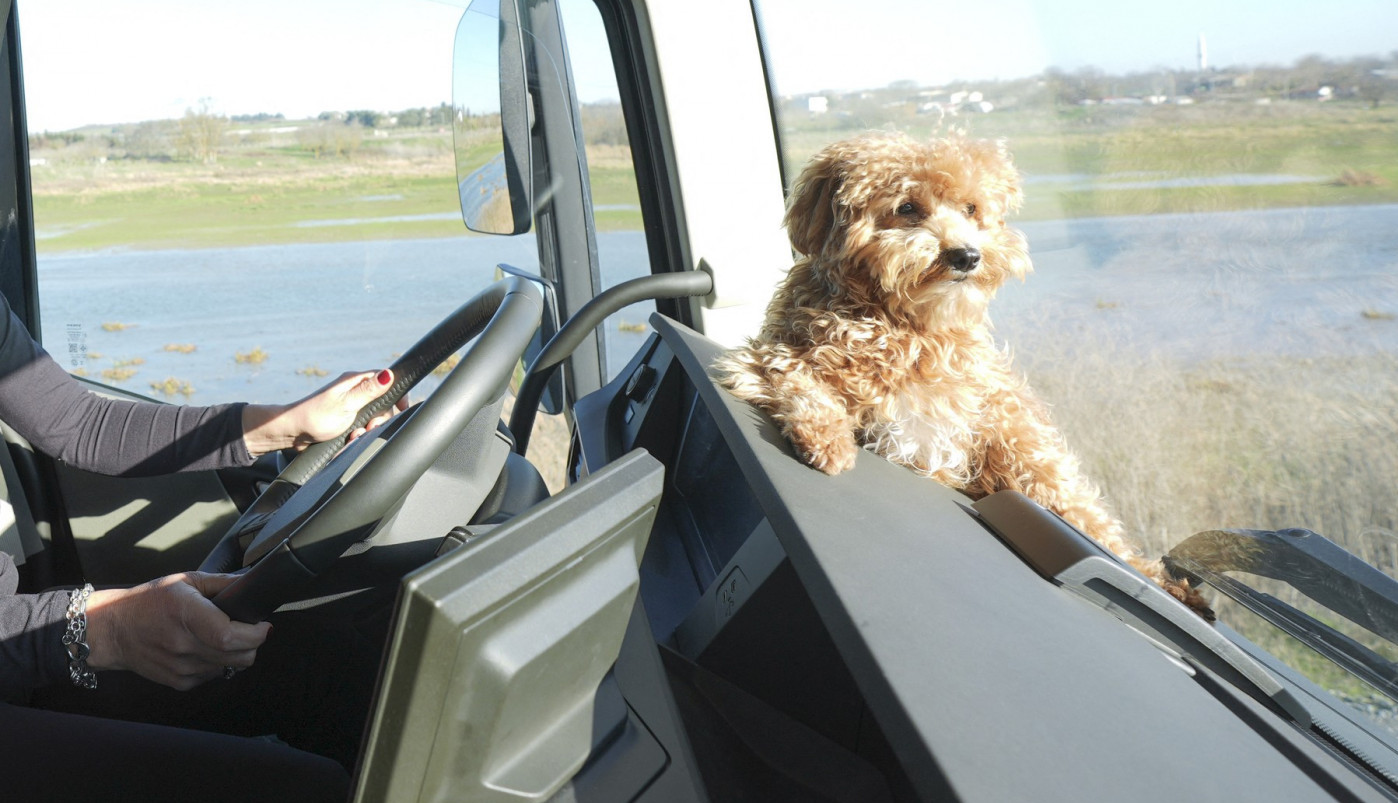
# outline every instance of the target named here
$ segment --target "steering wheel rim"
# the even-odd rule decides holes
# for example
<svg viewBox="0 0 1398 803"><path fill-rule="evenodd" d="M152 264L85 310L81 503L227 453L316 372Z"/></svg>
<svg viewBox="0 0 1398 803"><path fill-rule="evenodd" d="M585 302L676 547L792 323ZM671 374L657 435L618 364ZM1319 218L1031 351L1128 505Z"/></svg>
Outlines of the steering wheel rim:
<svg viewBox="0 0 1398 803"><path fill-rule="evenodd" d="M367 536L473 417L502 391L538 324L542 308L541 295L529 280L508 276L482 291L437 325L391 366L396 380L389 390L360 411L354 424L337 438L312 446L296 458L220 540L201 565L203 571L230 571L246 564L246 571L213 600L232 618L248 622L259 622L335 561L349 546ZM391 406L445 358L473 338L478 338L437 390L385 437L377 430L366 437L353 458L334 461L352 431ZM261 526L267 526L244 551L242 540ZM322 477L322 472L334 469L339 473ZM295 513L276 519L286 509Z"/></svg>

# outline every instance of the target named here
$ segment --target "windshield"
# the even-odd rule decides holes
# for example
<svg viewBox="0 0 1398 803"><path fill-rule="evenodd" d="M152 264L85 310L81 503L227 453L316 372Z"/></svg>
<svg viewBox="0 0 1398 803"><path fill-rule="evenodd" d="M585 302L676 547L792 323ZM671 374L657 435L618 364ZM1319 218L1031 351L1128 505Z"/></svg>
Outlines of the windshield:
<svg viewBox="0 0 1398 803"><path fill-rule="evenodd" d="M1391 576L1398 559L1392 536L1398 527L1398 91L1397 5L1345 0L1327 6L1325 26L1301 3L1124 5L1096 0L1054 4L1021 0L980 3L757 0L788 187L807 158L825 144L867 129L896 129L924 138L960 129L975 137L1004 139L1024 177L1025 204L1010 224L1026 234L1035 269L1023 285L1006 285L990 309L996 328L1117 514L1150 554L1160 555L1193 533L1220 528L1313 530ZM1337 669L1230 598L1210 588L1222 620L1381 722L1398 711L1390 695ZM1298 609L1309 599L1291 583L1232 570L1227 575ZM1313 621L1340 628L1389 662L1394 645L1335 614L1310 608Z"/></svg>

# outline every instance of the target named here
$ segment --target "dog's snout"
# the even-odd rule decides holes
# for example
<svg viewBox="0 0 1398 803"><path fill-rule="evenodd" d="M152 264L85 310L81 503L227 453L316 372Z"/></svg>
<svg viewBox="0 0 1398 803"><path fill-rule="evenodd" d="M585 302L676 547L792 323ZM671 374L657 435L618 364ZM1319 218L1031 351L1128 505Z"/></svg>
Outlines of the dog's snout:
<svg viewBox="0 0 1398 803"><path fill-rule="evenodd" d="M981 251L973 247L964 247L949 250L944 253L944 260L947 266L956 271L963 272L971 272L977 268L981 259Z"/></svg>

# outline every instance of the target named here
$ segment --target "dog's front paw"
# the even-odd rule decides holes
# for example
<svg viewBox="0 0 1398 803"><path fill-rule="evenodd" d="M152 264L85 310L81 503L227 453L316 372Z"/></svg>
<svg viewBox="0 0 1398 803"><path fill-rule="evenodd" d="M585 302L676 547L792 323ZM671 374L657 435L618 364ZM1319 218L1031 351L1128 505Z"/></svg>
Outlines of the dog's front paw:
<svg viewBox="0 0 1398 803"><path fill-rule="evenodd" d="M1216 621L1216 615L1202 594L1185 579L1168 579L1160 585L1167 592L1183 603L1207 622L1212 622Z"/></svg>
<svg viewBox="0 0 1398 803"><path fill-rule="evenodd" d="M852 436L819 439L808 436L803 437L797 432L793 432L791 438L797 454L805 463L829 475L835 475L854 467L859 448Z"/></svg>
<svg viewBox="0 0 1398 803"><path fill-rule="evenodd" d="M1176 578L1169 573L1160 559L1148 560L1139 555L1130 554L1126 558L1128 563L1151 579L1164 590L1189 608L1207 622L1215 622L1216 615L1202 594L1184 578Z"/></svg>

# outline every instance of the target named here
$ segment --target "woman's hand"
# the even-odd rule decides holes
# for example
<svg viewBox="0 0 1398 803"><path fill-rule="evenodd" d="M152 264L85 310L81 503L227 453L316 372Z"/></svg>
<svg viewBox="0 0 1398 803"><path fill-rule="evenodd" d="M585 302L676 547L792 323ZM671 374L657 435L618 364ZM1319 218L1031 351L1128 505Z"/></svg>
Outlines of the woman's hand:
<svg viewBox="0 0 1398 803"><path fill-rule="evenodd" d="M184 691L223 674L225 667L245 668L253 664L257 650L271 631L270 623L248 624L231 620L209 600L234 580L235 576L190 572L161 578L129 589L94 591L87 604L87 639L90 649L88 664L95 671L113 669L133 671L150 680Z"/></svg>
<svg viewBox="0 0 1398 803"><path fill-rule="evenodd" d="M253 457L285 448L293 448L300 451L315 443L337 437L352 425L355 417L364 406L386 392L393 383L392 371L385 369L378 372L346 373L320 390L296 402L286 405L248 405L243 412L244 438L248 450ZM407 401L405 396L391 409L375 417L363 428L351 434L351 439L387 421L395 411L406 409Z"/></svg>

